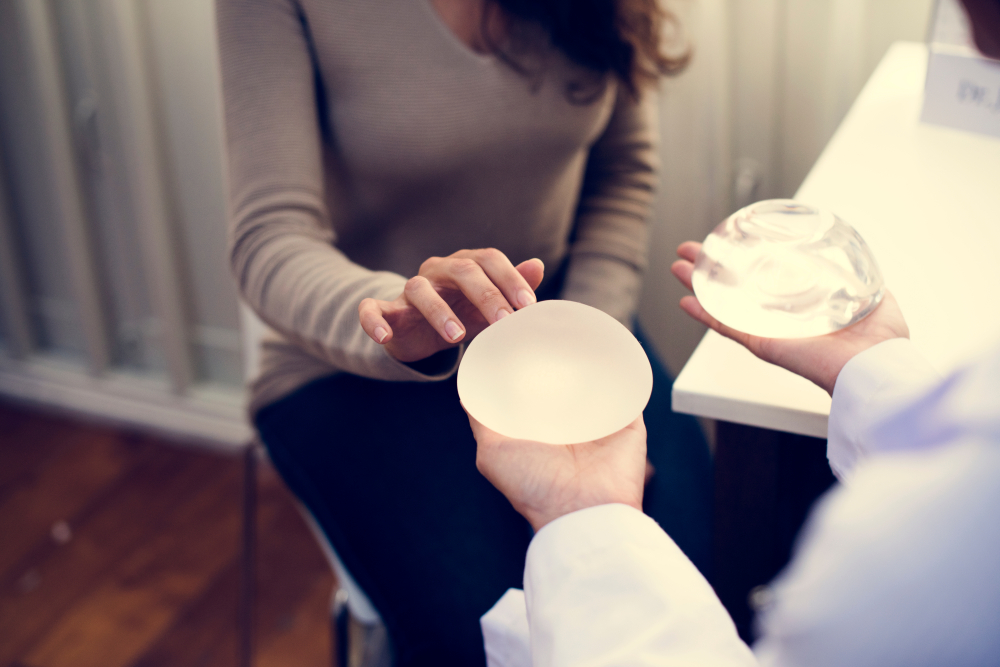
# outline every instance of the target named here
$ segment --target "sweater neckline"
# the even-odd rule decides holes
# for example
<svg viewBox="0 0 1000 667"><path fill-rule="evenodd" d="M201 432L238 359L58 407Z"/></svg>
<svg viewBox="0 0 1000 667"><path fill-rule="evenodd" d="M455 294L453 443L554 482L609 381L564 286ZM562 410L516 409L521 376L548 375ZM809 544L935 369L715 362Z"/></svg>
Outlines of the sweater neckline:
<svg viewBox="0 0 1000 667"><path fill-rule="evenodd" d="M434 24L436 31L442 34L443 39L450 44L452 48L461 52L464 57L482 65L494 65L498 59L495 55L477 52L459 38L444 21L432 5L430 0L416 0L429 21Z"/></svg>

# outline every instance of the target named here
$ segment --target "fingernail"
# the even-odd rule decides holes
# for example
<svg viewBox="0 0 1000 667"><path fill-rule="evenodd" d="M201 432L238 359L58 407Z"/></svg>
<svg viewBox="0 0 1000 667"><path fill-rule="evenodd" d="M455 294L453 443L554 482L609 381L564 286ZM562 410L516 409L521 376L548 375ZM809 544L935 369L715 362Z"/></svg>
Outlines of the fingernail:
<svg viewBox="0 0 1000 667"><path fill-rule="evenodd" d="M383 327L379 326L375 330L375 335L379 343L382 343L388 335L388 333Z"/></svg>
<svg viewBox="0 0 1000 667"><path fill-rule="evenodd" d="M505 309L498 309L496 317L496 321L498 321L502 319L510 314L510 311L509 311Z"/></svg>
<svg viewBox="0 0 1000 667"><path fill-rule="evenodd" d="M445 325L445 330L446 334L449 338L449 340L454 341L458 339L462 335L463 331L460 326L453 321L449 320Z"/></svg>
<svg viewBox="0 0 1000 667"><path fill-rule="evenodd" d="M525 307L534 303L536 300L533 294L527 290L523 289L518 292L518 301L521 308Z"/></svg>

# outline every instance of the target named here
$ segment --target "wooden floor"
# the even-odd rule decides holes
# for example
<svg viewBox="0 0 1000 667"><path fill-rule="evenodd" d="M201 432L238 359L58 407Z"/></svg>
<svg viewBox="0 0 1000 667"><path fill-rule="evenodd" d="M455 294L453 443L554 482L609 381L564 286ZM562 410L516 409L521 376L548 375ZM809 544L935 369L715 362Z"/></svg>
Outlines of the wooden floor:
<svg viewBox="0 0 1000 667"><path fill-rule="evenodd" d="M239 589L243 460L174 444L142 434L50 416L0 402L0 667L231 667L237 663L237 604ZM331 664L327 617L333 576L283 486L269 467L261 468L259 486L257 625L255 665L308 667Z"/></svg>

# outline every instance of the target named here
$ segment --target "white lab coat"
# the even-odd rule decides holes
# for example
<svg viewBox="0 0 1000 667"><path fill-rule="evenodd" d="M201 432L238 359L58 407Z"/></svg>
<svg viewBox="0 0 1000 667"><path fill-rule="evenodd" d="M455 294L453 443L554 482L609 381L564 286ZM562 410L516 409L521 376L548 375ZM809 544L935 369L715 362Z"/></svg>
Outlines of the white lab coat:
<svg viewBox="0 0 1000 667"><path fill-rule="evenodd" d="M837 378L829 424L828 457L841 482L822 499L807 523L791 564L771 585L770 601L759 614L759 637L752 650L740 640L727 613L704 578L654 521L626 505L605 505L569 514L545 526L533 539L527 557L523 592L511 589L482 620L489 667L759 665L778 667L1000 665L1000 349L981 363L940 382L906 339L881 343L851 360Z"/></svg>

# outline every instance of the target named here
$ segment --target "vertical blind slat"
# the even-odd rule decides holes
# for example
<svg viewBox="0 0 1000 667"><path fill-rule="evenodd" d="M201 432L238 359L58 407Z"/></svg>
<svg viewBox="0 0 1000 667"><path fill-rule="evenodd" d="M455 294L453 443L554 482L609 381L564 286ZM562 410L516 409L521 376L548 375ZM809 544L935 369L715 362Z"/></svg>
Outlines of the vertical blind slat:
<svg viewBox="0 0 1000 667"><path fill-rule="evenodd" d="M152 72L144 42L144 26L136 0L100 0L102 23L112 38L109 49L113 56L116 103L119 107L118 119L121 124L123 157L130 180L128 184L139 232L142 256L153 310L159 322L171 383L176 393L183 393L194 381L194 367L188 338L189 324L176 243L174 237L168 195L164 187L163 160L153 96Z"/></svg>
<svg viewBox="0 0 1000 667"><path fill-rule="evenodd" d="M35 0L19 0L18 7L26 37L25 44L32 67L39 97L40 120L45 138L44 147L52 181L53 197L58 215L74 295L84 336L91 373L99 374L110 364L111 350L106 311L99 284L98 274L85 212L83 193L78 175L68 113L69 108L65 92L55 28L48 3Z"/></svg>
<svg viewBox="0 0 1000 667"><path fill-rule="evenodd" d="M2 311L5 338L8 352L11 356L22 358L30 354L34 346L34 339L28 307L27 295L23 278L23 269L15 245L15 236L10 216L10 206L8 197L4 158L0 152L0 307Z"/></svg>

